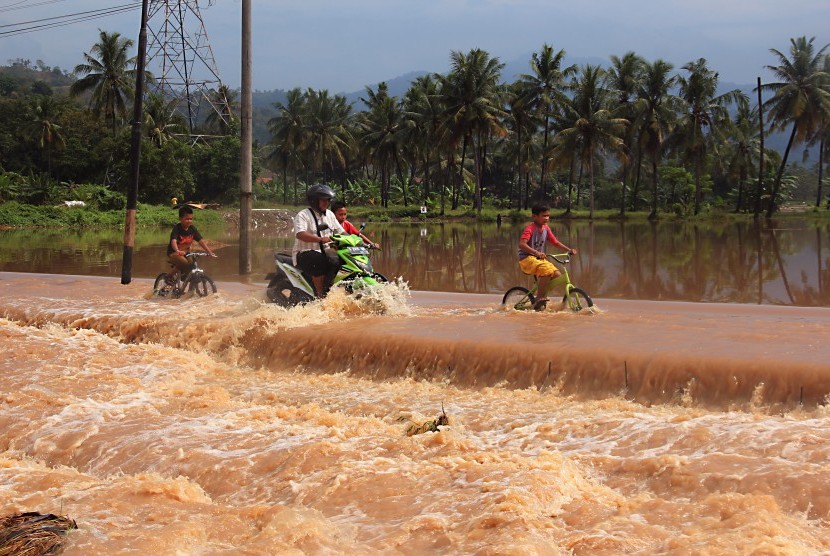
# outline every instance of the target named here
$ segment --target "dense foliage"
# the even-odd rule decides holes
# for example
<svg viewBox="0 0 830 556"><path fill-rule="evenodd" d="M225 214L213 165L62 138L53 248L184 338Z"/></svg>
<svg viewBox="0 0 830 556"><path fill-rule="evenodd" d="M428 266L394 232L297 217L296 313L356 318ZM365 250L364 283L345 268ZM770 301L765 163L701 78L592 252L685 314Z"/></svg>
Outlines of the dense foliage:
<svg viewBox="0 0 830 556"><path fill-rule="evenodd" d="M348 203L376 206L428 206L432 212L492 208L506 213L542 200L564 210L615 211L620 214L650 209L650 217L696 214L710 206L728 207L737 212L773 213L789 197L821 203L830 129L830 55L808 38L792 39L787 53L772 49L774 82L763 84L764 106L737 90L719 94L719 75L701 58L676 69L663 60L648 61L632 52L611 57L608 68L564 66L565 53L546 44L530 58L527 74L505 84L500 61L482 49L450 53L451 71L418 77L401 97L391 95L386 84L366 88L357 107L325 90L293 89L274 105L277 114L267 122L270 140L255 152L254 177L265 166L274 172L255 183L256 199L282 203L300 202L307 184L323 181L333 184ZM72 73L20 59L0 71L0 200L47 205L77 199L104 210L117 209L123 202L129 168L130 132L128 123L134 74L131 40L103 31ZM190 130L173 102L151 95L145 99L139 197L144 203L167 203L172 198L233 204L238 197L240 143L236 93L223 85L211 94L213 109ZM761 146L760 107L764 111L765 133L786 131L789 137L783 154ZM820 154L819 161L808 166L792 162L791 150L800 144Z"/></svg>

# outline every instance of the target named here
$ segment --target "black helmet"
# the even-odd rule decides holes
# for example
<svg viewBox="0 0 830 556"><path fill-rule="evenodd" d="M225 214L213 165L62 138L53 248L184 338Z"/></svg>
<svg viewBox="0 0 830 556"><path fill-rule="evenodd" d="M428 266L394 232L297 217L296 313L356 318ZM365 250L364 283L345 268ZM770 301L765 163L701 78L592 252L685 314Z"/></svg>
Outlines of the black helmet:
<svg viewBox="0 0 830 556"><path fill-rule="evenodd" d="M322 198L331 200L335 198L335 193L329 185L322 184L311 185L307 191L307 199L309 204L316 208L317 206L317 201Z"/></svg>

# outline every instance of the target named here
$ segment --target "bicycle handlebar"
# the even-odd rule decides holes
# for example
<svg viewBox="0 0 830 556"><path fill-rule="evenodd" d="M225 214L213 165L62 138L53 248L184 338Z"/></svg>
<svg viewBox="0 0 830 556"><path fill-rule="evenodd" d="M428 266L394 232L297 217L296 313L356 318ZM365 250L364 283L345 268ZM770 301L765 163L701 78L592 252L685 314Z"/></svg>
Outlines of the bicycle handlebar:
<svg viewBox="0 0 830 556"><path fill-rule="evenodd" d="M571 259L571 255L570 251L565 253L553 254L546 255L546 257L551 258L557 262L561 264L568 264Z"/></svg>

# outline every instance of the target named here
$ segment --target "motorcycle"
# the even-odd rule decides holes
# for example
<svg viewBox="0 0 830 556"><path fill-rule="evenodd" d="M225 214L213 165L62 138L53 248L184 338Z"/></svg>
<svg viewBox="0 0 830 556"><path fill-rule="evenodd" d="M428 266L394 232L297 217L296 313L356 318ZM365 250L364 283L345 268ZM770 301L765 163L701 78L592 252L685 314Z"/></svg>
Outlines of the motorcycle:
<svg viewBox="0 0 830 556"><path fill-rule="evenodd" d="M360 235L342 234L333 234L329 249L334 249L340 266L331 283L331 287L343 287L348 294L358 293L365 288L375 286L388 281L385 276L374 271L369 255L371 246L364 243ZM266 294L270 301L287 308L313 301L316 297L311 277L294 265L291 254L275 253L276 271L267 275L268 284ZM361 232L366 224L360 227Z"/></svg>

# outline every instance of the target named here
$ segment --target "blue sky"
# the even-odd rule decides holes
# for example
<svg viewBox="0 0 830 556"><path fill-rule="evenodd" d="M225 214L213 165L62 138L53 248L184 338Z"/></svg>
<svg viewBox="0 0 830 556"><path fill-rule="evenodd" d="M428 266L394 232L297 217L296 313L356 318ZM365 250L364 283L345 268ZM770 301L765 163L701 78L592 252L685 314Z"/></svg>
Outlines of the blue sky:
<svg viewBox="0 0 830 556"><path fill-rule="evenodd" d="M253 0L254 38L254 87L261 90L301 86L347 93L413 71L447 72L450 51L482 48L505 63L529 55L546 43L575 57L605 58L632 50L651 61L660 57L678 66L703 56L724 81L753 84L757 76L767 77L762 66L776 62L769 49L788 50L790 37L815 36L817 47L830 42L830 1L826 0L627 0L595 0L589 3L548 0L302 0ZM137 41L140 12L136 11L55 29L0 38L0 63L15 58L41 59L48 65L72 69L97 38L98 30L117 31ZM234 88L239 85L241 0L215 0L214 5L200 3L208 35L223 80ZM0 0L0 25L131 3L141 4L135 0Z"/></svg>

